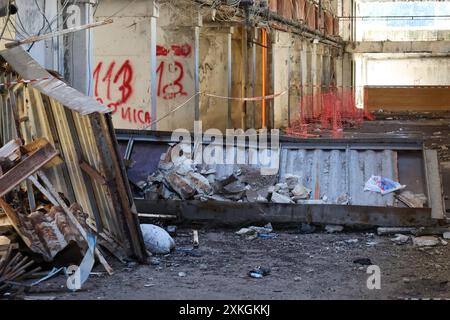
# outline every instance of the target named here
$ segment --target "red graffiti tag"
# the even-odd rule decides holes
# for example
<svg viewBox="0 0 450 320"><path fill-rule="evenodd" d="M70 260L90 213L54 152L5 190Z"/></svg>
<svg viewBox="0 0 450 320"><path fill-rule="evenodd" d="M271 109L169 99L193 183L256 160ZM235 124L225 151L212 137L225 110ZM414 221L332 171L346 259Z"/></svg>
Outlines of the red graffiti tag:
<svg viewBox="0 0 450 320"><path fill-rule="evenodd" d="M192 51L192 47L188 44L180 45L173 44L171 47L173 51L175 56L184 57L189 57Z"/></svg>
<svg viewBox="0 0 450 320"><path fill-rule="evenodd" d="M166 48L163 46L157 45L157 56L168 56L168 55L170 51L170 50Z"/></svg>
<svg viewBox="0 0 450 320"><path fill-rule="evenodd" d="M173 57L186 58L190 56L192 52L192 46L188 44L173 44L168 47L157 45L157 56L162 57L167 57L170 55L172 59L164 59L160 61L157 70L158 81L157 86L157 96L167 100L171 100L179 97L188 95L184 88L183 81L184 81L185 71L183 63L178 60L173 60Z"/></svg>
<svg viewBox="0 0 450 320"><path fill-rule="evenodd" d="M190 56L192 52L192 46L188 44L182 44L184 45L177 44L173 44L168 48L161 45L157 45L157 56L167 56L172 52L174 56L180 57L184 57L185 58Z"/></svg>
<svg viewBox="0 0 450 320"><path fill-rule="evenodd" d="M179 96L188 96L187 92L185 92L184 87L182 83L184 76L184 68L181 62L175 61L174 63L170 63L162 61L159 65L157 72L159 78L158 81L157 95L167 100L175 99ZM165 75L173 76L174 80L168 83L162 83Z"/></svg>
<svg viewBox="0 0 450 320"><path fill-rule="evenodd" d="M94 70L93 76L94 80L94 94L98 101L103 104L107 104L108 107L113 109L113 115L118 112L119 107L121 107L121 111L120 115L122 119L131 123L144 124L148 124L151 122L150 113L145 111L141 108L137 108L129 106L125 106L133 94L133 69L129 60L126 60L117 70L115 61L111 62L107 68L103 68L103 62L99 62ZM99 93L99 87L106 88L106 97L101 97Z"/></svg>

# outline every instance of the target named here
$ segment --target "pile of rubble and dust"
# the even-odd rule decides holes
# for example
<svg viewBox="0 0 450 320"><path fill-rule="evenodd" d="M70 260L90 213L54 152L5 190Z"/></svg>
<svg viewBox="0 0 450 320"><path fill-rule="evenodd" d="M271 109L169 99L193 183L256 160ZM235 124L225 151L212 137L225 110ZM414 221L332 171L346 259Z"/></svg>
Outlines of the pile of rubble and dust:
<svg viewBox="0 0 450 320"><path fill-rule="evenodd" d="M206 201L210 200L261 203L304 203L310 201L311 190L301 184L301 177L294 175L286 175L284 183L278 183L278 175L262 175L260 169L246 165L235 166L232 174L224 176L218 176L216 169L201 165L196 165L187 152L182 155L172 159L173 146L167 152L162 155L156 172L149 176L146 182L142 182L137 185L145 192L146 199L151 200L161 199L172 200L197 200Z"/></svg>

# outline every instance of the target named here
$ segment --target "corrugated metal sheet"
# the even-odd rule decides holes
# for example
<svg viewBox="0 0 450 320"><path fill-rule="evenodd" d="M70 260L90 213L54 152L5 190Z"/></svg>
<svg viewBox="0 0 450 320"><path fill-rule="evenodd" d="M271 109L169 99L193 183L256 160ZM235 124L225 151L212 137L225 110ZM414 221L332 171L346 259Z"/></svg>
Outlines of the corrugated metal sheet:
<svg viewBox="0 0 450 320"><path fill-rule="evenodd" d="M350 204L354 205L375 206L394 206L394 194L383 195L372 192L363 192L364 186L372 175L378 175L398 181L397 164L397 152L392 150L361 150L303 149L281 148L279 160L279 172L279 182L285 182L286 174L299 175L304 186L312 190L311 198L317 200L326 198L328 204L338 204L337 199L342 196L350 195ZM208 169L216 169L216 177L226 177L239 169L240 164L230 165L221 164L204 166ZM261 151L239 148L241 152L245 152L245 163L255 168L268 167L258 163L258 155ZM278 161L270 163L270 167L277 168ZM234 150L236 163L237 146ZM227 153L224 149L224 158ZM278 160L276 156L273 160Z"/></svg>
<svg viewBox="0 0 450 320"><path fill-rule="evenodd" d="M108 113L112 110L106 106L101 104L93 98L85 95L53 76L41 66L21 47L18 46L13 48L1 51L0 54L24 80L39 80L31 82L32 86L41 92L57 100L68 108L73 110L83 115L87 115L95 112L102 113Z"/></svg>
<svg viewBox="0 0 450 320"><path fill-rule="evenodd" d="M327 198L327 202L337 204L337 199L346 194L350 196L350 204L354 205L377 206L394 206L394 196L390 194L384 196L373 192L363 192L364 186L368 179L373 175L380 175L394 180L398 180L397 166L397 151L389 150L345 150L299 149L283 148L280 159L280 181L284 182L287 174L292 174L300 176L304 186L312 190L312 199L319 199Z"/></svg>

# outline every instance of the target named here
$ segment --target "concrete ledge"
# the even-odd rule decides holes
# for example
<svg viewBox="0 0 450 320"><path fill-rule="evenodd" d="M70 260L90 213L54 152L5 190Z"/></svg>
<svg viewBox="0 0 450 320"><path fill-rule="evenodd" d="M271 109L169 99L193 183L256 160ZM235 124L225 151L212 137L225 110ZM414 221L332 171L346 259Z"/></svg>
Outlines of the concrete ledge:
<svg viewBox="0 0 450 320"><path fill-rule="evenodd" d="M358 42L348 43L345 48L347 53L422 53L445 54L450 54L450 41L365 41L363 42Z"/></svg>

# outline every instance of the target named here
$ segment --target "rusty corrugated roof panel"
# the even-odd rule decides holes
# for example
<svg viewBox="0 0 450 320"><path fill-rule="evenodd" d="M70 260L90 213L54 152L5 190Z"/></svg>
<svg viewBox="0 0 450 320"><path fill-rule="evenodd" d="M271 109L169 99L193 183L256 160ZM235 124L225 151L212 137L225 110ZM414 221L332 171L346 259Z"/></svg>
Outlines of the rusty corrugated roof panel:
<svg viewBox="0 0 450 320"><path fill-rule="evenodd" d="M54 77L35 61L22 47L18 46L13 48L1 51L0 54L24 80L39 80L31 82L32 86L41 92L53 98L58 101L66 107L75 111L82 115L86 115L97 112L100 113L107 113L111 112L111 109L95 100L94 98L87 96L66 84L62 81Z"/></svg>

